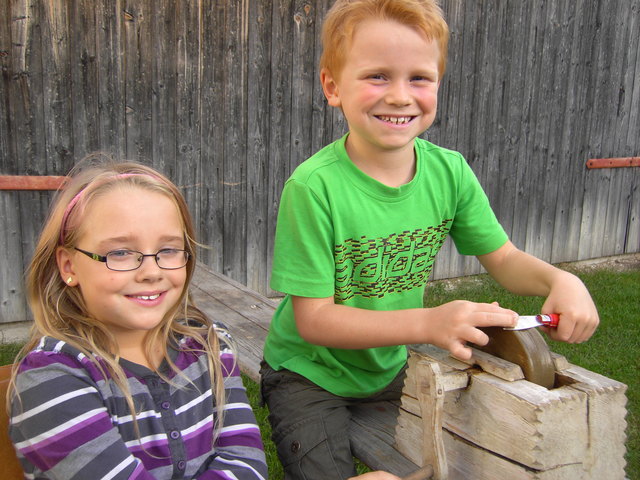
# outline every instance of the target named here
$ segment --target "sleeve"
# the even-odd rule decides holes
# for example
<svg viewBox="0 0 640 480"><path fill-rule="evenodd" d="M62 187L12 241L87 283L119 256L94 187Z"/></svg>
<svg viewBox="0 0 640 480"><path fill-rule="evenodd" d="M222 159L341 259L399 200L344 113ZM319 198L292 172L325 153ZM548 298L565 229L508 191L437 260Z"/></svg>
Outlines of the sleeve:
<svg viewBox="0 0 640 480"><path fill-rule="evenodd" d="M10 434L26 475L30 478L72 478L153 479L152 475L145 471L140 461L130 453L108 414L103 397L86 369L75 359L61 355L40 353L25 359L16 378L16 389L12 404Z"/></svg>
<svg viewBox="0 0 640 480"><path fill-rule="evenodd" d="M271 285L274 290L298 296L320 298L334 295L335 284L334 231L330 208L322 197L318 195L307 185L291 178L285 185L281 198L276 229Z"/></svg>
<svg viewBox="0 0 640 480"><path fill-rule="evenodd" d="M214 454L206 465L206 470L195 477L199 480L230 479L247 480L266 479L268 475L265 455L260 432L256 419L248 400L234 355L226 345L226 339L222 335L221 342L221 358L226 400L224 407L224 419L222 427L219 432L214 447Z"/></svg>
<svg viewBox="0 0 640 480"><path fill-rule="evenodd" d="M459 178L457 204L450 234L460 254L465 255L483 255L496 250L504 244L509 238L497 219L488 199L477 178L472 170L460 154L461 168L461 173Z"/></svg>

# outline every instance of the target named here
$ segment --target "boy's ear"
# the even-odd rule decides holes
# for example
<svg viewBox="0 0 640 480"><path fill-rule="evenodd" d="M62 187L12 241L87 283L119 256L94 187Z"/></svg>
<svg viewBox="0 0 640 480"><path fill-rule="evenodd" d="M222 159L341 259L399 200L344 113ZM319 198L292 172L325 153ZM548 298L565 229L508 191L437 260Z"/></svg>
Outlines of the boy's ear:
<svg viewBox="0 0 640 480"><path fill-rule="evenodd" d="M70 286L74 286L78 285L78 281L74 266L73 257L69 251L69 250L63 247L58 247L56 251L56 260L59 272L63 282Z"/></svg>
<svg viewBox="0 0 640 480"><path fill-rule="evenodd" d="M341 105L338 86L336 81L333 76L327 68L323 68L320 73L320 77L321 83L324 93L329 105L335 107L340 107Z"/></svg>

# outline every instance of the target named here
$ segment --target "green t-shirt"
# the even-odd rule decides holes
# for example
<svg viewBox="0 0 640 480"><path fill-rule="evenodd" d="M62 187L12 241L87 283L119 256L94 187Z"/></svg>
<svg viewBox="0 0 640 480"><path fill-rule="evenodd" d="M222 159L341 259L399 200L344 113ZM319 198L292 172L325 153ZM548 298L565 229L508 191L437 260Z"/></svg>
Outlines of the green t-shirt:
<svg viewBox="0 0 640 480"><path fill-rule="evenodd" d="M406 346L395 346L358 350L336 349L310 344L301 338L296 327L290 295L317 298L333 296L337 303L370 310L395 310L422 307L425 286L436 254L450 234L459 252L466 255L482 255L496 250L507 241L507 236L498 222L478 181L461 154L439 147L421 139L415 141L416 173L411 182L397 188L384 185L365 174L350 161L345 149L346 136L324 148L299 166L286 183L282 194L277 224L271 285L273 289L287 294L274 315L264 349L265 359L274 370L285 368L298 373L334 394L349 397L366 397L386 387L406 362Z"/></svg>

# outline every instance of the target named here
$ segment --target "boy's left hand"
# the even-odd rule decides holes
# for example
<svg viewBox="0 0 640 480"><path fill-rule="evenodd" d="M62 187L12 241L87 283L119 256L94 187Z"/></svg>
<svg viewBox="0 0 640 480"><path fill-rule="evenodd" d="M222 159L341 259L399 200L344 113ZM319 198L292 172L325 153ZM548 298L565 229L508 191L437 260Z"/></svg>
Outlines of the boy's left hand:
<svg viewBox="0 0 640 480"><path fill-rule="evenodd" d="M554 284L541 309L542 314L556 313L560 315L559 323L557 328L540 327L551 339L570 343L580 343L589 339L595 331L599 323L599 316L594 303L587 289L579 278L567 272L563 274Z"/></svg>

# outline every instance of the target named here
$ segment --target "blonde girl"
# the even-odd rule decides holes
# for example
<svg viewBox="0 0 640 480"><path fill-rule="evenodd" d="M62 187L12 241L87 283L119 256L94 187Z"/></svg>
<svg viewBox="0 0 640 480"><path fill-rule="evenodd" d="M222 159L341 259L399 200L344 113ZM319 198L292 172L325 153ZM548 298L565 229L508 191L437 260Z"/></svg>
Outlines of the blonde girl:
<svg viewBox="0 0 640 480"><path fill-rule="evenodd" d="M31 335L16 364L10 398L12 415L10 433L27 478L196 479L261 479L267 476L260 434L237 369L226 331L212 323L191 301L187 290L195 267L194 227L183 195L167 178L150 168L132 163L107 163L88 160L74 169L67 184L58 194L39 239L27 276L28 302L35 318Z"/></svg>

